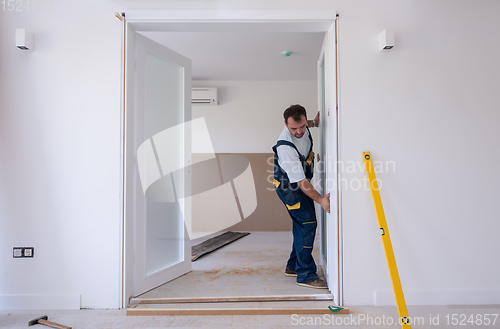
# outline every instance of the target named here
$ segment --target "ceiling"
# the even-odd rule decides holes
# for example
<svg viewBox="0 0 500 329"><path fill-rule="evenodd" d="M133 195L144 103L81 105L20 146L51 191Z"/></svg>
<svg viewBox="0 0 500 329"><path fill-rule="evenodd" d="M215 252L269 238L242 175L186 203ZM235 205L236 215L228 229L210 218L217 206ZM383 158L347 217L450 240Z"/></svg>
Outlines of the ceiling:
<svg viewBox="0 0 500 329"><path fill-rule="evenodd" d="M192 72L193 80L316 80L317 64L324 38L324 32L179 32L164 31L160 32L140 32L145 36L171 49L192 60ZM282 55L282 51L289 51L293 54L289 58Z"/></svg>

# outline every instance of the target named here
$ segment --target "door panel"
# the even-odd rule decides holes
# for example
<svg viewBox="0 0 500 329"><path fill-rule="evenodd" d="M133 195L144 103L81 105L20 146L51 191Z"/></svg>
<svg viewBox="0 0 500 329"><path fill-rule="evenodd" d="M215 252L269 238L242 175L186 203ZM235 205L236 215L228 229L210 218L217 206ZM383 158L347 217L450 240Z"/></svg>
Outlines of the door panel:
<svg viewBox="0 0 500 329"><path fill-rule="evenodd" d="M135 83L127 92L135 94L134 121L130 126L134 129L128 132L127 139L135 146L130 149L136 150L136 166L133 162L128 169L132 171L133 183L132 212L134 224L134 280L133 295L137 296L177 277L189 271L191 267L189 238L185 228L183 212L189 215L190 211L182 211L189 205L179 201L179 196L184 196L186 187L190 185L189 170L179 170L189 165L191 156L190 145L190 131L184 128L184 124L190 117L191 64L190 60L166 48L135 32L134 40L135 52L135 66L133 70ZM173 175L175 171L181 177L174 182Z"/></svg>
<svg viewBox="0 0 500 329"><path fill-rule="evenodd" d="M317 77L318 79L318 103L320 114L319 135L319 152L320 160L317 166L318 169L315 175L318 179L318 191L321 195L325 195L326 191L326 177L325 166L327 159L325 135L326 137L325 126L325 83L324 74L325 76L324 68L324 45L318 63ZM328 253L327 242L327 229L326 212L318 205L317 210L319 224L320 242L320 262L324 269L326 277L328 274L327 257Z"/></svg>

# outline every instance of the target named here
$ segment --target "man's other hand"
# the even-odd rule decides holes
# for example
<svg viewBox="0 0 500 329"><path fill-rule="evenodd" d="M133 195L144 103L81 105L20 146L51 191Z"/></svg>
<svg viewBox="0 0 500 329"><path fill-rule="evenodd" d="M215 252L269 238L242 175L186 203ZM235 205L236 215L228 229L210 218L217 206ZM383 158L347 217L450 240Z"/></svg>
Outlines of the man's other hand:
<svg viewBox="0 0 500 329"><path fill-rule="evenodd" d="M328 194L321 198L320 202L318 202L323 209L328 213L330 213L330 193L328 193Z"/></svg>
<svg viewBox="0 0 500 329"><path fill-rule="evenodd" d="M316 116L313 121L314 121L314 125L315 127L319 127L319 120L320 112L318 111Z"/></svg>

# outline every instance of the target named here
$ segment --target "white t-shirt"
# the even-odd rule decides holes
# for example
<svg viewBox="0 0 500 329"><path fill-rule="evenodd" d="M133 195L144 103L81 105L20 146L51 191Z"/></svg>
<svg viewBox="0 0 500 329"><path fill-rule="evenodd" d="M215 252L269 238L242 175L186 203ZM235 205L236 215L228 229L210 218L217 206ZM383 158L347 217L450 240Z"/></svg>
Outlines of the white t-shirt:
<svg viewBox="0 0 500 329"><path fill-rule="evenodd" d="M291 183L296 183L306 178L301 162L296 150L292 147L287 145L282 145L277 148L278 158L278 163L282 169L286 172ZM300 139L293 136L285 125L285 127L277 140L284 140L292 142L306 159L309 157L309 151L311 146L311 142L309 136L309 132L306 128L304 135Z"/></svg>

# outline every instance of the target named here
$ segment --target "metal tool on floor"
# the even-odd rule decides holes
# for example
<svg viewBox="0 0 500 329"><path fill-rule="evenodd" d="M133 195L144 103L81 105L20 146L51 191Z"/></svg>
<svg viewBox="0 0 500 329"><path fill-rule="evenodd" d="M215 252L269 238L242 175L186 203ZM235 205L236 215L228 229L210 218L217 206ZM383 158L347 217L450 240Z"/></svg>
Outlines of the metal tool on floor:
<svg viewBox="0 0 500 329"><path fill-rule="evenodd" d="M384 249L392 284L398 311L400 324L402 328L411 328L410 322L398 271L386 220L382 205L378 184L376 178L371 156L370 152L364 152L363 156L374 205L379 226Z"/></svg>
<svg viewBox="0 0 500 329"><path fill-rule="evenodd" d="M249 232L233 232L229 231L215 237L209 239L199 244L192 247L192 257L191 261L193 262L202 256L212 252L243 237L250 234Z"/></svg>
<svg viewBox="0 0 500 329"><path fill-rule="evenodd" d="M50 327L60 329L72 329L71 327L65 326L54 322L48 321L48 316L46 315L42 316L41 316L32 320L28 323L28 326L32 326L38 324L43 324Z"/></svg>

